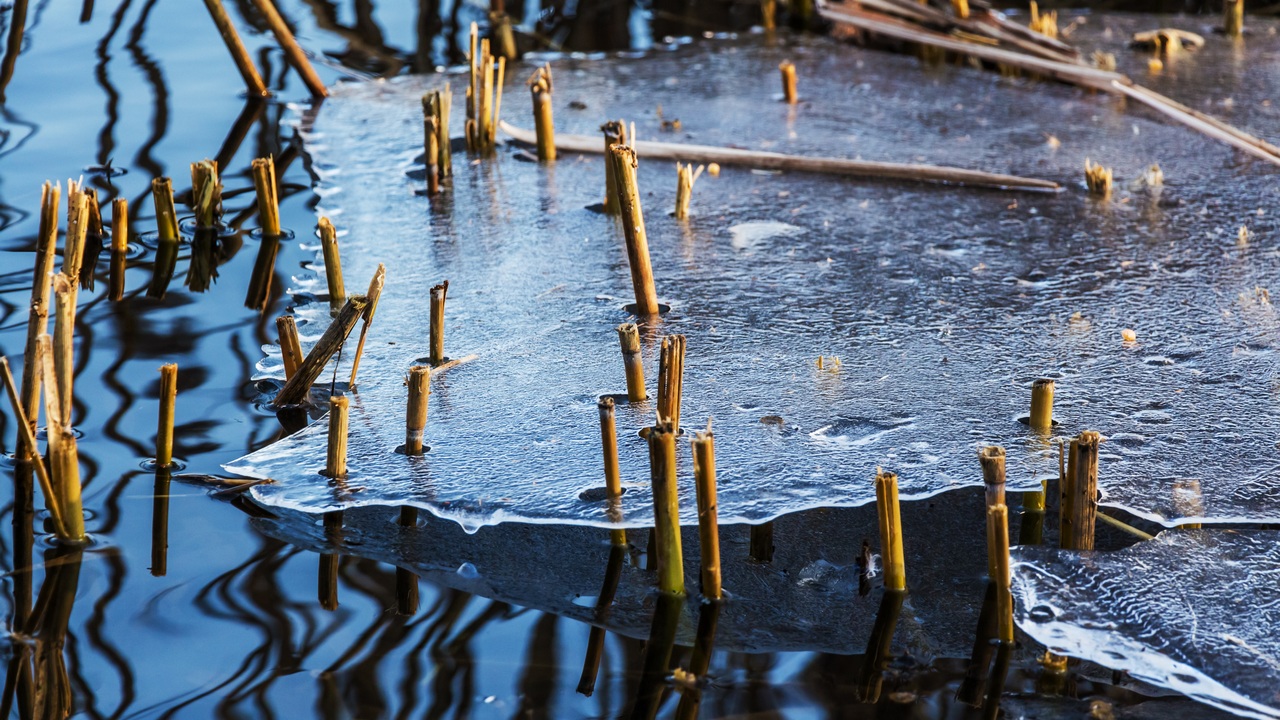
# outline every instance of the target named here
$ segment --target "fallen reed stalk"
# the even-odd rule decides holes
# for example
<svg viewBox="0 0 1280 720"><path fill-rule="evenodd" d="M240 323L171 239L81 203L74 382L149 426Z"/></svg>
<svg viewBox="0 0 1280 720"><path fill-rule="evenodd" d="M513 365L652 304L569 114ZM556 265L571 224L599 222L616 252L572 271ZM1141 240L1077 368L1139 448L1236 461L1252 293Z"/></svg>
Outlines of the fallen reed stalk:
<svg viewBox="0 0 1280 720"><path fill-rule="evenodd" d="M633 323L626 323L618 326L617 330L624 362L624 370L626 379L628 402L633 403L641 402L647 399L643 364L638 326Z"/></svg>
<svg viewBox="0 0 1280 720"><path fill-rule="evenodd" d="M427 421L430 390L431 369L426 366L414 366L410 368L407 380L408 394L406 413L406 437L404 445L404 454L411 456L423 455L425 426Z"/></svg>
<svg viewBox="0 0 1280 720"><path fill-rule="evenodd" d="M363 321L360 335L352 362L352 368L349 378L349 387L355 388L358 369L369 330L375 314L385 282L386 270L383 264L379 262L366 293L366 308L362 315Z"/></svg>
<svg viewBox="0 0 1280 720"><path fill-rule="evenodd" d="M612 151L615 146L627 146L627 135L626 124L622 120L608 121L600 127L604 140L604 148L606 189L603 209L606 214L616 215L620 212L617 191L618 184L612 161ZM510 134L509 125L503 122L503 130ZM562 139L560 146L565 145Z"/></svg>
<svg viewBox="0 0 1280 720"><path fill-rule="evenodd" d="M698 511L701 564L701 591L704 598L718 601L722 596L720 555L718 529L718 512L716 496L716 476L714 438L709 419L707 429L696 434L692 444Z"/></svg>
<svg viewBox="0 0 1280 720"><path fill-rule="evenodd" d="M677 161L677 170L678 180L674 216L680 220L686 220L688 216L688 211L691 200L691 195L694 184L706 167L700 164L695 172L691 163L683 165Z"/></svg>
<svg viewBox="0 0 1280 720"><path fill-rule="evenodd" d="M276 326L279 338L279 343L286 382L294 376L303 359L299 335L295 318L291 315L282 315L276 318Z"/></svg>
<svg viewBox="0 0 1280 720"><path fill-rule="evenodd" d="M116 198L112 204L111 237L112 239L108 291L110 300L119 301L123 299L125 284L125 273L127 265L128 237L129 228L128 217L128 206L126 198Z"/></svg>
<svg viewBox="0 0 1280 720"><path fill-rule="evenodd" d="M175 207L171 179L166 176L152 180L152 194L155 210L157 230L157 248L153 276L147 295L154 298L164 298L176 267L179 242L179 231L177 215Z"/></svg>
<svg viewBox="0 0 1280 720"><path fill-rule="evenodd" d="M61 401L59 394L51 336L42 333L37 339L37 353L43 387L52 495L49 501L58 503L66 532L65 540L75 543L84 542L85 532L81 496L81 486L76 435L62 423Z"/></svg>
<svg viewBox="0 0 1280 720"><path fill-rule="evenodd" d="M1224 0L1223 5L1223 31L1228 37L1237 38L1242 35L1244 26L1244 4L1243 0Z"/></svg>
<svg viewBox="0 0 1280 720"><path fill-rule="evenodd" d="M41 210L28 320L27 337L24 352L21 392L22 408L34 436L39 413L41 377L38 371L37 338L47 332L51 283L50 273L53 267L58 234L60 189L58 185L45 182L42 188ZM27 459L36 451L35 444L28 445L20 434L16 457L20 460Z"/></svg>
<svg viewBox="0 0 1280 720"><path fill-rule="evenodd" d="M1029 424L1032 428L1043 431L1051 430L1053 421L1053 405L1055 386L1054 380L1041 378L1033 382L1029 419Z"/></svg>
<svg viewBox="0 0 1280 720"><path fill-rule="evenodd" d="M677 490L675 442L675 429L666 418L660 418L648 433L658 564L659 591L670 595L683 596L685 591Z"/></svg>
<svg viewBox="0 0 1280 720"><path fill-rule="evenodd" d="M333 356L342 346L362 315L367 303L363 296L357 295L350 297L320 339L306 356L295 375L289 379L271 403L277 407L301 403L306 400L311 387Z"/></svg>
<svg viewBox="0 0 1280 720"><path fill-rule="evenodd" d="M57 389L59 398L64 399L61 405L62 416L60 420L61 424L70 426L71 422L75 356L74 351L74 332L77 295L74 280L64 272L54 276L53 285L55 300L55 321L53 339L54 360L57 371Z"/></svg>
<svg viewBox="0 0 1280 720"><path fill-rule="evenodd" d="M657 411L659 417L669 419L678 434L679 431L679 421L682 397L683 371L685 354L685 335L672 335L664 338L662 342L659 367Z"/></svg>
<svg viewBox="0 0 1280 720"><path fill-rule="evenodd" d="M292 32L279 13L272 0L253 0L253 4L266 21L282 50L286 60L300 76L314 98L323 98L328 96L326 88L316 73L304 52L297 42Z"/></svg>
<svg viewBox="0 0 1280 720"><path fill-rule="evenodd" d="M431 288L429 293L430 301L429 328L429 361L434 367L444 362L444 317L449 281L445 280L444 282Z"/></svg>
<svg viewBox="0 0 1280 720"><path fill-rule="evenodd" d="M346 298L336 229L327 217L321 217L318 223L318 228L325 265L325 270L331 311L331 315L336 314L345 302Z"/></svg>
<svg viewBox="0 0 1280 720"><path fill-rule="evenodd" d="M783 91L783 98L786 103L793 105L798 103L796 70L795 64L788 60L782 62L779 66Z"/></svg>
<svg viewBox="0 0 1280 720"><path fill-rule="evenodd" d="M1089 159L1085 160L1085 178L1089 193L1102 199L1108 199L1112 193L1113 179L1111 169L1094 163Z"/></svg>
<svg viewBox="0 0 1280 720"><path fill-rule="evenodd" d="M996 588L997 626L997 636L1001 642L1013 643L1013 627L1008 525L1008 508L1002 503L987 507L987 528L989 567Z"/></svg>
<svg viewBox="0 0 1280 720"><path fill-rule="evenodd" d="M600 399L598 403L604 472L606 489L609 506L609 519L614 522L621 521L621 508L622 490L618 455L614 400L606 397ZM611 530L612 545L625 547L627 543L626 529L616 528Z"/></svg>
<svg viewBox="0 0 1280 720"><path fill-rule="evenodd" d="M345 478L347 474L347 440L349 405L349 399L344 396L330 396L330 406L325 476L336 479Z"/></svg>
<svg viewBox="0 0 1280 720"><path fill-rule="evenodd" d="M220 0L205 0L205 4L244 81L250 96L265 97L271 95L233 25Z"/></svg>
<svg viewBox="0 0 1280 720"><path fill-rule="evenodd" d="M173 464L174 430L177 387L178 365L173 362L160 367L160 387L156 447L156 467L161 468L170 468Z"/></svg>
<svg viewBox="0 0 1280 720"><path fill-rule="evenodd" d="M654 282L636 175L637 162L635 150L628 146L615 146L610 157L617 185L617 192L635 298L634 312L641 316L651 316L660 313Z"/></svg>
<svg viewBox="0 0 1280 720"><path fill-rule="evenodd" d="M277 239L282 235L279 217L278 196L274 160L273 155L268 157L253 159L251 167L252 178L255 189L260 226L264 240L268 238Z"/></svg>
<svg viewBox="0 0 1280 720"><path fill-rule="evenodd" d="M759 169L830 174L840 176L892 179L1006 189L1041 191L1059 190L1060 186L1052 181L942 166L794 156L781 153L678 143L633 140L629 147L648 158L743 166ZM558 151L596 154L601 152L599 141L586 136L559 134L556 139ZM537 143L535 133L501 122L503 131L519 142L529 145Z"/></svg>
<svg viewBox="0 0 1280 720"><path fill-rule="evenodd" d="M884 575L884 587L888 590L902 591L906 589L901 525L898 492L897 475L877 469L875 484L881 541L881 550Z"/></svg>
<svg viewBox="0 0 1280 720"><path fill-rule="evenodd" d="M537 156L540 161L553 162L556 158L556 152L552 102L552 76L549 63L536 69L527 82L531 92L535 124Z"/></svg>
<svg viewBox="0 0 1280 720"><path fill-rule="evenodd" d="M1060 548L1076 550L1092 550L1094 546L1097 508L1098 449L1101 437L1096 431L1085 431L1071 441L1067 455L1067 466L1062 489L1060 507Z"/></svg>
<svg viewBox="0 0 1280 720"><path fill-rule="evenodd" d="M61 506L57 501L49 471L39 451L33 428L34 424L29 419L23 407L18 389L15 383L7 358L0 356L0 371L10 403L14 412L19 436L19 447L31 448L29 459L19 458L19 462L28 463L33 467L43 494L57 535L62 538L67 539L67 530L61 514Z"/></svg>

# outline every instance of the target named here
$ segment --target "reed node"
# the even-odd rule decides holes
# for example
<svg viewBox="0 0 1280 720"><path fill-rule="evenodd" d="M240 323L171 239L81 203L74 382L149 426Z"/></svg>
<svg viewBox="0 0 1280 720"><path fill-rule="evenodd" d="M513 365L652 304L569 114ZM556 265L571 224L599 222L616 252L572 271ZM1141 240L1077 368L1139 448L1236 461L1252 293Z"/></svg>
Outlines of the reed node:
<svg viewBox="0 0 1280 720"><path fill-rule="evenodd" d="M694 184L704 171L705 166L701 165L694 171L692 163L684 165L677 161L677 169L678 181L674 216L681 221L688 218L692 191Z"/></svg>
<svg viewBox="0 0 1280 720"><path fill-rule="evenodd" d="M286 382L294 377L303 361L299 335L295 318L291 315L282 315L276 318L276 325L279 337L279 341Z"/></svg>
<svg viewBox="0 0 1280 720"><path fill-rule="evenodd" d="M648 437L655 519L655 531L659 588L664 593L679 596L685 595L676 471L675 434L674 425L660 417L658 423L649 430Z"/></svg>
<svg viewBox="0 0 1280 720"><path fill-rule="evenodd" d="M1060 513L1060 548L1077 550L1090 550L1094 549L1097 504L1098 452L1101 436L1095 431L1085 431L1070 442L1061 492Z"/></svg>
<svg viewBox="0 0 1280 720"><path fill-rule="evenodd" d="M618 184L612 160L612 152L614 147L627 145L627 131L625 122L621 120L613 120L600 126L604 140L605 172L606 188L603 206L605 214L616 215L620 213L619 205L620 201L617 196Z"/></svg>
<svg viewBox="0 0 1280 720"><path fill-rule="evenodd" d="M53 337L54 360L57 371L57 386L58 396L62 399L61 410L63 414L60 421L63 425L71 425L75 357L74 352L74 330L76 314L76 287L72 278L64 273L54 275L53 284L55 299L55 325Z"/></svg>
<svg viewBox="0 0 1280 720"><path fill-rule="evenodd" d="M648 398L646 390L643 364L638 326L633 323L625 323L617 327L618 334L624 363L624 370L626 379L628 402L635 403L642 402Z"/></svg>
<svg viewBox="0 0 1280 720"><path fill-rule="evenodd" d="M59 229L60 186L46 182L42 187L41 209L28 320L28 330L24 353L21 390L21 405L33 437L38 419L40 399L41 375L38 371L37 341L39 336L47 332L51 286L50 274L53 267ZM17 456L20 460L30 458L36 450L34 445L28 445L20 435Z"/></svg>
<svg viewBox="0 0 1280 720"><path fill-rule="evenodd" d="M160 369L160 389L156 449L156 467L167 468L173 465L174 432L178 369L178 364L171 363L163 365Z"/></svg>
<svg viewBox="0 0 1280 720"><path fill-rule="evenodd" d="M614 522L621 521L621 503L623 491L621 484L618 454L615 414L615 405L612 398L606 397L598 400L598 408L606 489L609 506L609 519ZM611 530L611 540L613 545L623 547L627 545L626 529L618 528Z"/></svg>
<svg viewBox="0 0 1280 720"><path fill-rule="evenodd" d="M409 371L407 382L408 392L406 415L406 436L403 453L410 456L422 455L424 451L424 439L425 427L428 417L428 408L430 393L430 385L431 369L426 366L412 366Z"/></svg>
<svg viewBox="0 0 1280 720"><path fill-rule="evenodd" d="M325 272L328 287L331 315L335 315L342 307L346 299L341 262L336 229L327 217L321 217L318 223L318 228L325 265Z"/></svg>
<svg viewBox="0 0 1280 720"><path fill-rule="evenodd" d="M273 0L253 0L253 4L267 23L284 53L285 59L299 75L314 98L323 98L328 96L326 88L316 73L303 50L297 42L292 32L276 8Z"/></svg>
<svg viewBox="0 0 1280 720"><path fill-rule="evenodd" d="M491 155L496 145L496 133L499 120L506 59L502 57L495 58L490 51L490 40L479 38L477 23L470 25L469 84L466 94L466 139L468 151L483 156Z"/></svg>
<svg viewBox="0 0 1280 720"><path fill-rule="evenodd" d="M716 495L716 477L714 439L709 418L706 431L697 432L692 444L698 510L701 565L701 589L703 597L710 600L718 600L722 597L720 556L718 530L718 513Z"/></svg>
<svg viewBox="0 0 1280 720"><path fill-rule="evenodd" d="M660 313L656 294L636 175L637 163L636 155L633 149L623 144L612 148L610 159L617 184L617 192L635 298L635 313L640 316L651 316Z"/></svg>
<svg viewBox="0 0 1280 720"><path fill-rule="evenodd" d="M552 76L549 63L536 69L527 82L531 92L535 124L537 157L541 162L553 162L556 158L556 153L552 101Z"/></svg>
<svg viewBox="0 0 1280 720"><path fill-rule="evenodd" d="M1030 5L1030 17L1029 28L1033 31L1049 38L1055 39L1059 37L1059 30L1057 20L1057 14L1056 10L1041 13L1036 0L1031 0Z"/></svg>
<svg viewBox="0 0 1280 720"><path fill-rule="evenodd" d="M445 361L444 350L444 315L449 281L445 280L444 282L430 288L429 361L432 365L439 365Z"/></svg>
<svg viewBox="0 0 1280 720"><path fill-rule="evenodd" d="M898 486L896 474L877 469L875 484L881 541L881 550L884 575L884 587L888 590L906 590L903 543L898 495Z"/></svg>
<svg viewBox="0 0 1280 720"><path fill-rule="evenodd" d="M989 567L997 593L996 598L998 639L1006 643L1013 642L1013 627L1008 525L1008 512L1005 504L1001 503L987 507L987 528Z"/></svg>
<svg viewBox="0 0 1280 720"><path fill-rule="evenodd" d="M111 236L112 240L111 251L108 294L111 301L119 301L123 299L125 284L125 271L127 266L128 236L129 231L128 214L128 206L126 198L117 198L112 202Z"/></svg>
<svg viewBox="0 0 1280 720"><path fill-rule="evenodd" d="M1055 386L1055 380L1043 378L1034 381L1032 385L1032 392L1029 419L1029 425L1036 430L1046 431L1052 429L1053 419L1053 406Z"/></svg>
<svg viewBox="0 0 1280 720"><path fill-rule="evenodd" d="M1228 36L1234 38L1242 36L1244 26L1244 4L1243 0L1224 0L1223 7L1223 32Z"/></svg>
<svg viewBox="0 0 1280 720"><path fill-rule="evenodd" d="M794 105L798 103L798 98L796 86L796 69L794 63L788 60L782 62L779 66L783 91L783 96L785 103Z"/></svg>
<svg viewBox="0 0 1280 720"><path fill-rule="evenodd" d="M331 396L328 429L328 437L325 476L336 479L345 478L347 474L347 440L349 405L349 399L344 396Z"/></svg>
<svg viewBox="0 0 1280 720"><path fill-rule="evenodd" d="M1110 197L1112 190L1113 182L1112 169L1093 163L1090 159L1086 159L1085 166L1085 175L1086 183L1089 193L1102 199L1106 199Z"/></svg>
<svg viewBox="0 0 1280 720"><path fill-rule="evenodd" d="M278 239L281 235L276 177L274 159L271 155L264 158L257 158L252 161L251 171L257 199L257 207L260 225L264 238Z"/></svg>
<svg viewBox="0 0 1280 720"><path fill-rule="evenodd" d="M244 81L250 97L268 97L270 93L233 25L220 0L205 0L205 4Z"/></svg>
<svg viewBox="0 0 1280 720"><path fill-rule="evenodd" d="M75 543L83 542L85 538L84 520L81 499L81 485L76 434L62 422L61 400L58 392L57 371L53 350L53 338L46 333L37 337L37 354L43 388L52 496L47 499L52 503L58 503L66 534L65 540Z"/></svg>
<svg viewBox="0 0 1280 720"><path fill-rule="evenodd" d="M683 374L685 354L685 335L674 335L665 337L662 342L659 367L657 409L658 416L669 420L678 434L679 422L682 396Z"/></svg>

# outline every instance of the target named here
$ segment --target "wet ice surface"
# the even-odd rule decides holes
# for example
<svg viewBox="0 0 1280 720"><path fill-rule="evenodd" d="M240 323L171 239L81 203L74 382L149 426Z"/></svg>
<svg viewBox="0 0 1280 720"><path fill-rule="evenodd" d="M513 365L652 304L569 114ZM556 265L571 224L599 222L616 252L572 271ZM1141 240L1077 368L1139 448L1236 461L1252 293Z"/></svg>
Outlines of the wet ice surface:
<svg viewBox="0 0 1280 720"><path fill-rule="evenodd" d="M1035 377L1056 378L1058 434L1096 429L1111 439L1101 447L1104 502L1162 522L1276 519L1280 514L1276 437L1276 315L1267 293L1276 282L1276 169L1105 95L956 67L923 68L912 58L807 38L769 47L760 37L700 43L639 58L555 61L557 130L592 135L605 117L635 120L639 136L807 154L927 162L1045 177L1068 185L1053 196L726 169L697 183L688 224L670 218L676 184L673 163L641 160L639 173L658 294L673 310L642 331L651 394L661 334L682 332L689 338L682 420L687 430L715 417L721 522L760 521L802 508L870 503L876 466L895 470L907 500L981 481L975 449L990 442L1007 446L1010 482L1020 488L1058 472L1052 444L1020 424ZM312 511L373 504L414 504L473 528L506 520L604 525L604 506L578 497L602 483L595 399L625 389L614 326L629 319L630 283L621 232L611 219L588 210L603 193L602 158L570 155L545 168L510 146L480 164L456 154L453 187L434 201L414 194L421 136L419 96L443 79L407 77L384 83L340 85L302 134L318 175L319 209L340 227L348 291L361 288L381 261L389 276L351 407L350 477L338 484L322 477L326 428L322 422L228 466L232 471L279 481L253 490L264 503ZM400 456L407 367L427 355L427 287L449 278L446 354L480 356L433 381L425 458ZM1206 73L1165 89L1196 108L1228 92L1245 129L1274 128L1267 73ZM618 407L625 525L645 526L651 518L646 449L635 431L652 422L652 403ZM1080 174L1086 156L1115 167L1118 191L1110 204L1085 197ZM804 102L796 108L774 101L768 82L783 57L798 63ZM522 64L509 73L504 118L531 128ZM694 520L689 449L679 448L683 519ZM327 302L300 306L304 335L318 336L327 320ZM1124 31L1103 39L1104 20L1096 15L1076 36L1118 50ZM1152 161L1161 163L1168 185L1153 191L1129 186ZM1249 52L1270 58L1279 43L1265 32L1249 42ZM679 135L659 132L658 106L685 128ZM294 292L323 293L323 279L296 277ZM816 368L818 356L839 357L839 370ZM262 372L279 376L278 358L267 358ZM1187 62L1229 62L1210 52ZM458 109L465 79L454 78Z"/></svg>
<svg viewBox="0 0 1280 720"><path fill-rule="evenodd" d="M1155 539L1117 552L1082 554L1036 547L1014 549L1014 589L1018 627L1054 651L1126 671L1139 678L1243 715L1265 718L1280 717L1280 645L1274 631L1280 619L1280 533L1209 530L1165 531Z"/></svg>

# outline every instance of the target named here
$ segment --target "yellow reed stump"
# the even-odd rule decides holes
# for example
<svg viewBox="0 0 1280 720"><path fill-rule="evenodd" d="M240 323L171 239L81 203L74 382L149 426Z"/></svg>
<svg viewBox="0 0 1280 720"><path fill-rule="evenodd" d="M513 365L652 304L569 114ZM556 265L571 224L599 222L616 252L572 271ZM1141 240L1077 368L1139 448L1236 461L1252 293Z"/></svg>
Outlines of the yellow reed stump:
<svg viewBox="0 0 1280 720"><path fill-rule="evenodd" d="M424 451L424 439L425 427L428 417L428 410L430 391L430 368L426 366L414 366L410 368L407 384L408 388L408 396L406 414L406 438L404 446L404 454L412 456L422 455Z"/></svg>
<svg viewBox="0 0 1280 720"><path fill-rule="evenodd" d="M1237 38L1241 36L1244 28L1244 5L1243 0L1224 0L1223 9L1223 31L1228 37Z"/></svg>
<svg viewBox="0 0 1280 720"><path fill-rule="evenodd" d="M440 187L439 154L439 134L437 118L433 115L424 118L424 129L427 189L427 196L433 197L439 194Z"/></svg>
<svg viewBox="0 0 1280 720"><path fill-rule="evenodd" d="M664 593L680 596L685 595L683 564L677 490L675 441L674 428L668 423L660 422L650 429L648 436L655 519L655 535L657 548L659 589Z"/></svg>
<svg viewBox="0 0 1280 720"><path fill-rule="evenodd" d="M989 567L996 588L997 628L997 636L1002 642L1009 643L1013 642L1013 626L1007 507L1003 503L988 507L987 514L987 527Z"/></svg>
<svg viewBox="0 0 1280 720"><path fill-rule="evenodd" d="M77 543L85 541L85 531L81 495L81 485L76 434L62 422L61 400L58 394L57 371L54 358L52 337L43 333L37 339L37 360L44 390L46 425L52 494L50 501L58 503L59 511L65 526L66 540Z"/></svg>
<svg viewBox="0 0 1280 720"><path fill-rule="evenodd" d="M75 323L77 294L74 280L64 272L54 276L53 285L55 300L55 327L53 337L54 358L57 371L57 388L59 397L63 400L61 407L62 414L61 423L66 426L71 424L74 372L74 327Z"/></svg>
<svg viewBox="0 0 1280 720"><path fill-rule="evenodd" d="M253 159L251 166L251 172L255 189L259 222L264 239L277 239L282 235L279 216L278 192L273 156L268 157Z"/></svg>
<svg viewBox="0 0 1280 720"><path fill-rule="evenodd" d="M349 405L349 399L344 396L330 396L330 411L328 429L328 438L325 476L337 479L347 477L347 440Z"/></svg>
<svg viewBox="0 0 1280 720"><path fill-rule="evenodd" d="M537 156L541 162L555 162L556 156L552 101L552 76L549 63L535 71L527 83L531 92L535 124Z"/></svg>
<svg viewBox="0 0 1280 720"><path fill-rule="evenodd" d="M770 32L776 30L776 0L761 0L761 5L762 27L765 31Z"/></svg>
<svg viewBox="0 0 1280 720"><path fill-rule="evenodd" d="M618 454L615 412L615 405L612 398L600 398L598 402L603 461L607 499L609 504L608 517L613 522L621 521L621 503L623 491L621 484ZM613 545L623 547L627 546L627 538L625 529L618 528L611 530L611 540Z"/></svg>
<svg viewBox="0 0 1280 720"><path fill-rule="evenodd" d="M794 105L798 103L796 67L791 61L783 61L779 67L783 91L783 96L785 103Z"/></svg>
<svg viewBox="0 0 1280 720"><path fill-rule="evenodd" d="M620 201L617 195L618 185L612 161L612 151L615 146L627 146L627 135L626 124L621 120L608 121L600 127L603 134L604 142L605 175L606 187L603 209L606 214L617 215L620 211L619 205Z"/></svg>
<svg viewBox="0 0 1280 720"><path fill-rule="evenodd" d="M979 458L982 469L986 494L986 505L990 507L999 504L1005 504L1005 492L1006 478L1005 467L1006 453L1004 448L999 446L988 446L979 451Z"/></svg>
<svg viewBox="0 0 1280 720"><path fill-rule="evenodd" d="M160 389L157 438L156 443L156 466L160 468L170 467L173 463L174 431L178 365L171 363L160 367Z"/></svg>
<svg viewBox="0 0 1280 720"><path fill-rule="evenodd" d="M157 230L157 246L153 276L147 292L148 297L163 298L174 273L179 249L179 226L175 206L171 179L166 176L152 180L152 194L155 210Z"/></svg>
<svg viewBox="0 0 1280 720"><path fill-rule="evenodd" d="M905 590L906 586L897 478L894 473L877 470L875 484L881 541L881 550L884 573L884 587L888 590Z"/></svg>
<svg viewBox="0 0 1280 720"><path fill-rule="evenodd" d="M639 194L636 173L637 163L635 151L626 146L614 146L610 159L618 185L617 192L635 298L634 312L640 316L650 316L658 314L659 310Z"/></svg>
<svg viewBox="0 0 1280 720"><path fill-rule="evenodd" d="M684 335L673 335L663 339L660 355L658 386L657 413L661 419L670 421L678 433L682 396L683 372L686 345Z"/></svg>
<svg viewBox="0 0 1280 720"><path fill-rule="evenodd" d="M123 198L116 198L112 203L111 234L112 238L108 287L109 299L113 301L119 301L123 299L125 284L126 259L128 247L128 235L129 229L127 200Z"/></svg>
<svg viewBox="0 0 1280 720"><path fill-rule="evenodd" d="M279 337L279 342L285 374L286 382L293 378L302 362L304 357L301 350L300 340L295 318L290 315L281 315L276 320L276 325Z"/></svg>
<svg viewBox="0 0 1280 720"><path fill-rule="evenodd" d="M628 402L633 403L644 401L648 398L646 389L638 326L633 323L627 323L618 326L617 330L624 362L624 366L627 388Z"/></svg>
<svg viewBox="0 0 1280 720"><path fill-rule="evenodd" d="M444 318L447 293L449 284L448 280L430 289L429 362L434 366L444 362Z"/></svg>
<svg viewBox="0 0 1280 720"><path fill-rule="evenodd" d="M1053 416L1053 407L1055 384L1053 379L1038 379L1032 383L1032 393L1029 420L1029 424L1032 428L1044 431L1052 428Z"/></svg>
<svg viewBox="0 0 1280 720"><path fill-rule="evenodd" d="M722 597L720 556L718 532L718 515L716 495L716 476L714 438L709 420L707 429L697 433L692 443L698 510L701 569L701 587L703 598L717 601Z"/></svg>
<svg viewBox="0 0 1280 720"><path fill-rule="evenodd" d="M1067 466L1061 493L1060 512L1060 546L1065 549L1090 550L1094 548L1097 513L1098 452L1101 436L1095 431L1085 431L1071 441L1067 455Z"/></svg>
<svg viewBox="0 0 1280 720"><path fill-rule="evenodd" d="M336 229L327 217L321 217L318 223L318 227L325 265L325 272L328 289L331 315L336 314L341 308L345 302L346 296Z"/></svg>
<svg viewBox="0 0 1280 720"><path fill-rule="evenodd" d="M674 215L677 219L682 220L688 219L693 185L705 169L701 164L694 170L692 164L683 165L677 161L677 174L678 178L676 199Z"/></svg>
<svg viewBox="0 0 1280 720"><path fill-rule="evenodd" d="M1089 193L1101 199L1107 199L1111 196L1113 183L1113 175L1111 169L1092 162L1089 158L1085 161L1085 173L1086 183Z"/></svg>

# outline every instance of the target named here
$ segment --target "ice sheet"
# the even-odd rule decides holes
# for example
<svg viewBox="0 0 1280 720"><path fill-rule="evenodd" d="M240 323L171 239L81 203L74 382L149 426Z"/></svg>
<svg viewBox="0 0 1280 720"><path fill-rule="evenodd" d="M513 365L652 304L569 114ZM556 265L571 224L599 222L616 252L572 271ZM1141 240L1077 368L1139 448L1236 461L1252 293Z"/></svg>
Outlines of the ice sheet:
<svg viewBox="0 0 1280 720"><path fill-rule="evenodd" d="M937 163L1052 178L1068 185L1061 195L1028 194L725 169L696 183L689 222L669 218L676 186L673 163L641 160L639 173L659 297L673 309L642 333L651 393L661 334L688 336L683 422L687 430L715 417L721 522L759 521L806 508L870 503L876 466L898 471L904 500L981 482L975 449L990 442L1007 446L1011 486L1026 487L1058 470L1052 443L1018 422L1037 376L1058 380L1057 434L1101 431L1103 500L1164 523L1280 518L1276 436L1276 314L1268 295L1277 278L1274 208L1279 186L1274 169L1103 95L953 66L926 68L910 57L851 47L828 40L747 38L710 41L634 57L556 59L555 115L559 132L592 133L606 117L636 120L638 136L809 154ZM300 129L317 178L318 209L340 228L347 289L355 292L385 262L389 277L352 403L349 478L338 484L321 477L326 431L324 421L227 466L231 471L278 480L253 491L261 502L313 512L362 505L414 504L473 528L506 520L606 525L604 506L578 497L602 482L595 399L625 389L614 326L632 319L621 307L632 299L622 236L612 219L588 209L603 194L602 159L566 154L552 167L529 162L527 151L505 147L494 160L474 163L458 153L452 188L433 201L415 194L421 131L419 97L443 78L404 77L388 82L343 84ZM480 356L434 381L424 458L399 456L406 393L401 376L427 352L427 289L449 278L446 354ZM652 422L652 403L618 407L625 526L651 522L646 449L636 430ZM1231 92L1240 121L1271 119L1267 73L1205 73L1163 89L1196 106ZM316 337L328 318L322 280L308 272L294 279L303 334ZM1109 204L1085 197L1081 175L1086 156L1115 167L1118 192ZM531 128L524 63L509 70L503 117ZM777 63L786 57L799 66L802 105L790 107L773 99ZM689 448L680 444L681 507L694 518ZM1163 189L1131 188L1143 169L1158 160L1167 180ZM1247 48L1264 59L1275 53L1276 37L1262 33ZM681 119L681 134L659 131L658 105L664 119ZM1104 36L1104 19L1094 17L1078 34ZM839 370L816 368L818 356L839 357ZM1232 55L1206 53L1197 62L1232 63ZM463 78L454 77L455 107L460 112ZM267 359L262 374L279 376L278 360Z"/></svg>
<svg viewBox="0 0 1280 720"><path fill-rule="evenodd" d="M1055 652L1092 661L1250 718L1280 718L1280 646L1274 629L1280 621L1280 531L1185 530L1163 532L1153 540L1114 552L1078 553L1035 547L1014 548L1013 567L1017 622L1020 628Z"/></svg>

